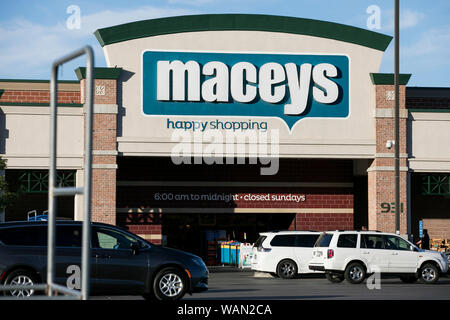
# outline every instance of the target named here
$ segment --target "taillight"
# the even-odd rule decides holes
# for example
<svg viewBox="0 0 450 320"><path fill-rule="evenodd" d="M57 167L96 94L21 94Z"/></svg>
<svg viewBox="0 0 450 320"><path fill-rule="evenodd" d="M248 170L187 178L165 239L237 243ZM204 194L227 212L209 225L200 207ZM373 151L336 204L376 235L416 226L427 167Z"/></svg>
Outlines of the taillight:
<svg viewBox="0 0 450 320"><path fill-rule="evenodd" d="M334 257L334 250L332 249L328 249L327 254L327 258L330 259Z"/></svg>

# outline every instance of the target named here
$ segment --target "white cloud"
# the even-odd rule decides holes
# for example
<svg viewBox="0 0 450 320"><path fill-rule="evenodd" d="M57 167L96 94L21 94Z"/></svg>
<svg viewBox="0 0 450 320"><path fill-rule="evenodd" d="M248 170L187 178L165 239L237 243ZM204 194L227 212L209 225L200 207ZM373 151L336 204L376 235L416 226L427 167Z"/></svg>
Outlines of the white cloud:
<svg viewBox="0 0 450 320"><path fill-rule="evenodd" d="M449 57L450 47L450 26L446 26L438 29L436 28L423 31L407 43L402 43L402 36L400 39L400 73L412 73L412 77L408 85L413 86L419 85L428 86L449 86L449 80L446 74L450 67L450 61ZM385 52L382 65L380 72L387 72L392 73L394 70L394 49L393 44Z"/></svg>
<svg viewBox="0 0 450 320"><path fill-rule="evenodd" d="M420 12L409 9L400 10L399 19L399 23L400 29L405 29L412 28L418 25L425 18L425 14ZM382 30L387 31L393 31L395 23L394 11L391 9L387 10L382 8L381 13L381 24Z"/></svg>
<svg viewBox="0 0 450 320"><path fill-rule="evenodd" d="M401 11L400 22L400 27L406 29L404 28L409 28L414 27L419 24L419 22L425 18L424 14L420 12L416 12L408 9L403 10L405 11Z"/></svg>
<svg viewBox="0 0 450 320"><path fill-rule="evenodd" d="M450 41L450 27L440 29L432 29L422 33L416 42L410 45L404 47L403 49L408 57L418 57L423 56L432 59L431 55L442 55L443 59L440 61L435 61L441 63L449 63Z"/></svg>
<svg viewBox="0 0 450 320"><path fill-rule="evenodd" d="M49 79L51 64L55 59L89 43L95 49L96 65L104 65L104 59L102 49L93 35L94 31L100 28L141 20L180 15L195 14L193 10L162 8L147 6L134 9L124 10L107 10L87 15L83 15L81 10L81 28L69 30L66 25L66 20L70 15L64 15L64 20L54 25L48 26L23 19L16 19L0 23L0 43L2 43L2 50L0 50L0 78L38 78ZM84 64L84 59L79 59L75 62L67 65L63 70L70 70L63 73L66 78L74 78L73 68Z"/></svg>

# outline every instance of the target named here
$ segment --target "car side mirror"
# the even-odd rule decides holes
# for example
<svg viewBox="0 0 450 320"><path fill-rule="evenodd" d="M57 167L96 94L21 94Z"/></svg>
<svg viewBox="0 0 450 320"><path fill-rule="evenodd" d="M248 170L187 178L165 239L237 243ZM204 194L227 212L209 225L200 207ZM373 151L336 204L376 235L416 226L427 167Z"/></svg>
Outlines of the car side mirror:
<svg viewBox="0 0 450 320"><path fill-rule="evenodd" d="M137 255L139 252L139 245L136 243L132 243L130 246L133 255Z"/></svg>

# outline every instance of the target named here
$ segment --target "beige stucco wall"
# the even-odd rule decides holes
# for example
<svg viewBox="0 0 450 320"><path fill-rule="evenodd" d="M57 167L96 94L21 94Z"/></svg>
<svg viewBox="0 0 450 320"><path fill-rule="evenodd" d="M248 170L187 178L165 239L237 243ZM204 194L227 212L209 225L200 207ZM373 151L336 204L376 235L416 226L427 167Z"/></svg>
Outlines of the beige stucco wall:
<svg viewBox="0 0 450 320"><path fill-rule="evenodd" d="M8 169L48 169L49 161L50 137L50 108L38 106L2 106L0 103L0 118L2 122L0 131L1 141L0 153L4 158L8 160L7 165ZM77 107L60 107L58 111L58 142L57 146L58 154L57 168L61 169L73 169L82 168L83 165L84 131L83 108Z"/></svg>
<svg viewBox="0 0 450 320"><path fill-rule="evenodd" d="M272 32L250 31L204 31L156 36L107 45L104 49L108 67L118 66L124 69L122 76L123 83L122 116L118 120L121 124L121 132L118 138L118 151L126 155L169 155L174 145L171 141L171 131L166 128L165 116L152 117L143 115L141 103L141 84L142 78L141 69L142 53L147 50L230 52L284 53L295 54L335 54L348 56L350 65L350 116L344 119L303 119L297 123L291 134L281 119L252 117L252 120L267 121L270 129L279 129L280 139L280 153L281 157L348 158L373 158L375 151L375 136L374 117L375 93L369 76L370 72L378 72L383 52L365 47L340 41L308 36ZM176 117L177 120L192 119L192 117ZM230 120L237 120L240 118L226 117Z"/></svg>
<svg viewBox="0 0 450 320"><path fill-rule="evenodd" d="M408 140L410 141L410 154L409 165L412 170L416 172L450 172L450 113L438 112L410 112L409 125L410 131Z"/></svg>

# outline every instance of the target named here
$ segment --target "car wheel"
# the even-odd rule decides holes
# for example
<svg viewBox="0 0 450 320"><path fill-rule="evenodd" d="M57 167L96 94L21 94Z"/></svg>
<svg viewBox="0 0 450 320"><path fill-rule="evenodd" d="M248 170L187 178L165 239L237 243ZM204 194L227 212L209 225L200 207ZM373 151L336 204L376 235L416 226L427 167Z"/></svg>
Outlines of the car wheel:
<svg viewBox="0 0 450 320"><path fill-rule="evenodd" d="M343 281L344 280L344 276L340 274L328 272L326 274L326 279L330 281L331 282L335 283L339 283Z"/></svg>
<svg viewBox="0 0 450 320"><path fill-rule="evenodd" d="M5 281L5 285L9 285L14 286L12 285L25 286L31 286L37 283L36 276L32 273L26 270L19 269L10 273L7 277ZM36 291L33 289L29 289L27 290L15 290L5 291L3 295L10 296L21 298L25 298L30 297L35 294Z"/></svg>
<svg viewBox="0 0 450 320"><path fill-rule="evenodd" d="M346 269L344 274L347 281L353 284L358 284L364 281L364 280L366 276L366 271L364 266L360 263L355 262L348 265Z"/></svg>
<svg viewBox="0 0 450 320"><path fill-rule="evenodd" d="M295 262L291 260L287 259L286 260L282 260L278 265L277 270L277 275L282 278L285 279L290 279L294 278L297 274L297 266Z"/></svg>
<svg viewBox="0 0 450 320"><path fill-rule="evenodd" d="M181 299L184 295L186 291L187 287L185 276L182 271L176 268L166 268L157 273L153 285L154 295L157 300L177 300Z"/></svg>
<svg viewBox="0 0 450 320"><path fill-rule="evenodd" d="M435 265L431 264L426 264L421 268L420 273L420 279L422 283L429 284L433 284L437 282L439 278L439 271L437 267Z"/></svg>
<svg viewBox="0 0 450 320"><path fill-rule="evenodd" d="M400 276L401 281L404 283L414 283L419 279L415 276L413 275L407 275L403 276Z"/></svg>

